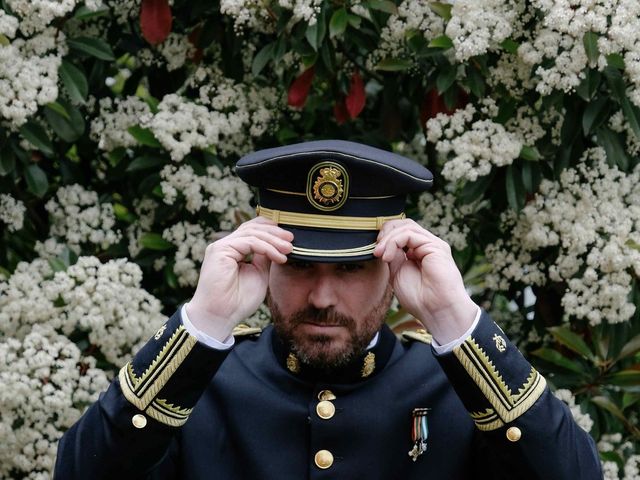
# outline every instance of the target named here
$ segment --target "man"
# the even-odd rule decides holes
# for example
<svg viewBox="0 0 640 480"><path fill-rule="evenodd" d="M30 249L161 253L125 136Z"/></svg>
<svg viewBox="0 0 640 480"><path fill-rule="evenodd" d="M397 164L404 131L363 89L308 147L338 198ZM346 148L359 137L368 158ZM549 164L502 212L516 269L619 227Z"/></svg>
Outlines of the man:
<svg viewBox="0 0 640 480"><path fill-rule="evenodd" d="M259 190L258 216L207 248L195 294L121 371L106 393L60 441L55 478L216 479L437 479L494 478L601 479L598 457L591 438L575 424L568 409L549 392L544 379L468 295L447 244L403 215L405 194L425 190L433 183L430 172L408 159L378 149L343 141L317 141L255 152L238 161L237 174ZM383 322L393 295L433 335L413 334L400 343ZM274 323L259 335L232 335L234 328L258 308L266 297Z"/></svg>

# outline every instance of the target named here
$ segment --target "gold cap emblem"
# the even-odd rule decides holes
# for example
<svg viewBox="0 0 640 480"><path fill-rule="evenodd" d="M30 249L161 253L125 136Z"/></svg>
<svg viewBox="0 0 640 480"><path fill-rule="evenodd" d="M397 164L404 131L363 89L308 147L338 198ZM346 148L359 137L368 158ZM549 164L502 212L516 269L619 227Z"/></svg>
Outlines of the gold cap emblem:
<svg viewBox="0 0 640 480"><path fill-rule="evenodd" d="M335 210L341 207L347 199L348 191L348 183L349 179L346 170L340 165L336 163L327 161L317 164L310 170L307 183L307 198L314 207L320 210L327 211Z"/></svg>

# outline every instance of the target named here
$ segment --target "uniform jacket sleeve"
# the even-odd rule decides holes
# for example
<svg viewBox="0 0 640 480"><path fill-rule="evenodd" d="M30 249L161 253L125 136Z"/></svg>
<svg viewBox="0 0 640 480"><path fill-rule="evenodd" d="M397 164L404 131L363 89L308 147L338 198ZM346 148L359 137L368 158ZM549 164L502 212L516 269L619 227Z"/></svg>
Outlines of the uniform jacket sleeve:
<svg viewBox="0 0 640 480"><path fill-rule="evenodd" d="M464 342L454 348L452 352L436 357L477 427L477 435L486 455L478 460L494 464L501 471L508 473L507 478L527 479L532 478L580 480L602 479L602 475L597 451L591 436L576 424L567 406L551 393L543 376L537 372L493 321L487 313L483 311L477 326Z"/></svg>
<svg viewBox="0 0 640 480"><path fill-rule="evenodd" d="M229 352L207 348L185 330L178 310L158 331L130 362L124 365L105 393L60 440L54 475L55 480L94 479L165 478L149 473L158 462L163 462L162 475L170 475L170 452L176 448L176 439L182 425L186 422L193 407Z"/></svg>

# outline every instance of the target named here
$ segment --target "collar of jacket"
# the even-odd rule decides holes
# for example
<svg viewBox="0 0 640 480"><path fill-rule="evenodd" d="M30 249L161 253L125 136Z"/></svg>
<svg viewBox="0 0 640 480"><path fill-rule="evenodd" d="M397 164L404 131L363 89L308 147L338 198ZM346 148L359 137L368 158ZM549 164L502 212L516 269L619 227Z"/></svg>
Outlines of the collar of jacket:
<svg viewBox="0 0 640 480"><path fill-rule="evenodd" d="M287 345L279 337L274 328L272 334L272 346L279 364L292 375L307 381L316 382L339 383L353 383L371 378L384 369L390 357L397 339L395 335L385 324L381 328L378 341L374 347L365 351L348 364L333 371L327 371L306 365L298 360Z"/></svg>

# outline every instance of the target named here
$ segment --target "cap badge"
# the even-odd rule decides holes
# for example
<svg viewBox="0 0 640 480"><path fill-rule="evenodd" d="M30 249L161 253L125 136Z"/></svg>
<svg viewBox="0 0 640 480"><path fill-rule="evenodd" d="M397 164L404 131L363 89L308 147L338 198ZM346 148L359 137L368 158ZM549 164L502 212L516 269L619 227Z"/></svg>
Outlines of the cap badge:
<svg viewBox="0 0 640 480"><path fill-rule="evenodd" d="M336 163L327 161L315 165L309 172L307 184L307 197L309 201L315 208L325 211L330 211L338 209L345 203L348 193L348 187L349 179L346 170L340 165Z"/></svg>

